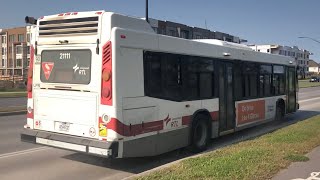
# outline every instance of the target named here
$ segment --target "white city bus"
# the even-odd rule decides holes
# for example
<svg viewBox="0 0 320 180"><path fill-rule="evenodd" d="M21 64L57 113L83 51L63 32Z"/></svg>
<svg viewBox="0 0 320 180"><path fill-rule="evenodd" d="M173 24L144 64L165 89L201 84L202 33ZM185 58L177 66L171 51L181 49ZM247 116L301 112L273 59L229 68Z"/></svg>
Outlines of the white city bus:
<svg viewBox="0 0 320 180"><path fill-rule="evenodd" d="M32 38L31 60L28 78L28 105L27 122L21 135L23 141L106 157L115 158L153 156L187 146L196 153L205 150L210 138L214 138L276 119L281 120L288 113L298 110L297 95L296 66L294 60L288 57L257 52L243 46L216 40L190 40L162 35L155 33L148 22L143 19L102 11L65 13L42 17L37 20Z"/></svg>

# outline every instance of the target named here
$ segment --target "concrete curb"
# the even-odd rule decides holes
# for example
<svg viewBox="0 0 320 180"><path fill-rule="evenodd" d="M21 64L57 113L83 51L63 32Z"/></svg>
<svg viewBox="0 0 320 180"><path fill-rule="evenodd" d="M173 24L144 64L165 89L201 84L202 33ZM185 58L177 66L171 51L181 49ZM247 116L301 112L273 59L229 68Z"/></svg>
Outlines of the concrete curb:
<svg viewBox="0 0 320 180"><path fill-rule="evenodd" d="M4 112L0 112L0 117L3 116L7 116L18 115L27 114L27 111L25 110L20 110L22 111L18 111Z"/></svg>

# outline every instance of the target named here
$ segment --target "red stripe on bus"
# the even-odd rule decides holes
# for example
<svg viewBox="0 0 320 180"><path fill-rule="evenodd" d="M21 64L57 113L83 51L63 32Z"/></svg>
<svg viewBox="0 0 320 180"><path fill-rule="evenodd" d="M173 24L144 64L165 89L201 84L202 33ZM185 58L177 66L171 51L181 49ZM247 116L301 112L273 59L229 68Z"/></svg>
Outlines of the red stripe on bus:
<svg viewBox="0 0 320 180"><path fill-rule="evenodd" d="M210 112L210 114L213 122L214 121L218 121L219 117L219 111L213 111L215 112Z"/></svg>
<svg viewBox="0 0 320 180"><path fill-rule="evenodd" d="M34 115L33 110L31 113L27 112L27 118L29 118L34 119Z"/></svg>
<svg viewBox="0 0 320 180"><path fill-rule="evenodd" d="M165 121L167 118L165 120L161 120L132 125L126 125L122 123L122 122L115 118L112 118L110 122L107 125L107 129L110 129L123 136L134 136L146 133L158 131L163 130ZM188 125L188 127L191 120L191 116L183 116L182 119L182 125ZM219 115L218 111L216 111L210 113L212 118L212 121L217 121L218 119L218 115ZM99 122L102 122L101 116L100 118Z"/></svg>
<svg viewBox="0 0 320 180"><path fill-rule="evenodd" d="M182 119L182 125L189 125L189 124L191 120L191 116L183 116Z"/></svg>
<svg viewBox="0 0 320 180"><path fill-rule="evenodd" d="M134 136L146 133L157 131L159 131L163 129L163 120L151 122L149 122L141 124L130 125L126 125L119 121L118 119L112 118L110 122L107 124L107 128L110 129L114 130L114 131L123 136Z"/></svg>

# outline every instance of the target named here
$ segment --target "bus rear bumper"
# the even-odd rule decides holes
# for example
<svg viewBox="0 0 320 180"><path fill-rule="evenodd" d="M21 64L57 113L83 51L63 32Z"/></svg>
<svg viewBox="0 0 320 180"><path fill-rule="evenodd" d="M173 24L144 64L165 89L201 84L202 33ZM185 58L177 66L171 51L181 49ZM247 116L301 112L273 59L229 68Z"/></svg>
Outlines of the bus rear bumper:
<svg viewBox="0 0 320 180"><path fill-rule="evenodd" d="M39 144L52 147L80 152L90 154L97 156L112 158L116 158L118 156L118 152L119 142L112 142L95 140L68 135L64 135L50 132L46 132L37 130L29 129L24 129L21 133L21 141L35 144Z"/></svg>

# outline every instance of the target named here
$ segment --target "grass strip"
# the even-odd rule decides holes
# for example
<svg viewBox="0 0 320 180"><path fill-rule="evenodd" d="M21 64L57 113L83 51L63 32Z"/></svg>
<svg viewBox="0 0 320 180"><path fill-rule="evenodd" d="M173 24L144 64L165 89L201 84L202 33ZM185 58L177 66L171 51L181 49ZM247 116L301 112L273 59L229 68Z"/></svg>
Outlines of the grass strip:
<svg viewBox="0 0 320 180"><path fill-rule="evenodd" d="M316 147L320 145L320 116L315 116L315 117L305 120L284 128L254 139L246 141L226 147L220 149L212 152L207 153L201 156L184 160L176 164L137 178L142 180L165 179L228 179L232 180L237 179L260 180L269 179L282 169L288 167L292 162L301 161L308 161L308 158L303 155L307 153Z"/></svg>
<svg viewBox="0 0 320 180"><path fill-rule="evenodd" d="M0 92L0 98L6 98L21 97L27 97L27 92Z"/></svg>
<svg viewBox="0 0 320 180"><path fill-rule="evenodd" d="M0 113L8 112L12 112L19 111L27 110L27 107L25 106L13 106L11 107L0 107Z"/></svg>
<svg viewBox="0 0 320 180"><path fill-rule="evenodd" d="M309 80L299 80L298 85L299 83L299 88L303 88L314 87L320 86L320 82L309 82Z"/></svg>

